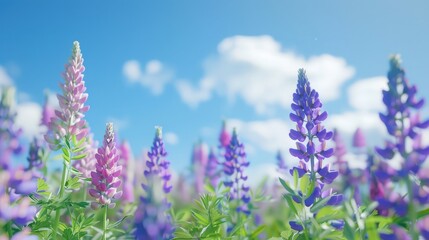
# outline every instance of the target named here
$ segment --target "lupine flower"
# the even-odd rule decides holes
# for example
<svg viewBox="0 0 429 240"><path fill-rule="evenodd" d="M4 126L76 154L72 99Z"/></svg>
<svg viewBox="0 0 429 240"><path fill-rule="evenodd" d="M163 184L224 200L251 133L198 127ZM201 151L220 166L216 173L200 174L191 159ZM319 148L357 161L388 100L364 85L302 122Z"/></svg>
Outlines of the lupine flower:
<svg viewBox="0 0 429 240"><path fill-rule="evenodd" d="M55 117L55 109L51 106L49 104L49 98L47 93L45 96L45 100L42 111L41 125L47 127L45 128L49 128L49 124L52 118Z"/></svg>
<svg viewBox="0 0 429 240"><path fill-rule="evenodd" d="M283 174L287 172L287 167L283 156L281 152L282 151L278 151L276 156L277 162L277 171Z"/></svg>
<svg viewBox="0 0 429 240"><path fill-rule="evenodd" d="M108 122L106 126L106 131L104 137L103 146L100 147L95 155L97 161L95 166L95 170L91 173L93 189L92 187L89 191L89 194L96 199L97 202L102 205L107 205L112 208L116 205L113 200L121 198L122 192L117 189L121 186L121 181L119 178L121 174L122 167L118 166L119 154L117 149L116 149L114 137L113 124Z"/></svg>
<svg viewBox="0 0 429 240"><path fill-rule="evenodd" d="M347 161L345 159L345 155L347 154L347 150L343 140L342 139L337 129L334 129L333 140L335 145L334 158L335 156L334 164L336 164L338 168L340 175L344 176L346 174L348 167Z"/></svg>
<svg viewBox="0 0 429 240"><path fill-rule="evenodd" d="M123 167L122 176L121 176L124 182L123 187L123 191L122 200L129 203L134 202L134 189L133 182L134 174L132 170L133 169L132 160L132 154L130 146L128 142L127 141L123 141L119 146L119 150L120 154L121 164Z"/></svg>
<svg viewBox="0 0 429 240"><path fill-rule="evenodd" d="M222 128L219 137L219 144L220 142L219 148L224 149L228 146L231 140L231 136L227 130L226 127L226 121L224 121L222 125Z"/></svg>
<svg viewBox="0 0 429 240"><path fill-rule="evenodd" d="M293 95L293 103L290 105L293 111L290 115L290 119L296 123L296 129L291 129L289 135L291 139L296 141L296 148L290 148L290 154L300 160L299 166L290 170L291 175L296 170L300 179L306 174L308 174L310 181L314 182L315 186L313 191L306 197L303 193L299 191L299 196L293 197L294 201L301 203L303 198L306 206L309 207L319 199L324 198L330 198L326 205L337 205L341 203L343 196L332 193L332 189L322 190L326 185L332 183L334 179L338 176L338 172L331 170L329 164L323 164L323 160L332 156L334 152L332 148L326 148L326 141L332 138L333 133L328 131L323 127L322 123L327 117L327 112L321 112L322 103L319 99L319 94L311 87L304 70L300 69L298 73L298 80L296 92ZM303 231L303 226L295 221L288 222L292 228L298 231ZM310 163L310 169L306 166Z"/></svg>
<svg viewBox="0 0 429 240"><path fill-rule="evenodd" d="M393 182L403 181L406 183L408 190L406 194L401 194L397 192L393 192L389 195L377 199L380 206L386 211L390 210L400 216L404 216L409 211L413 211L409 214L413 216L418 209L419 205L419 201L426 199L428 192L420 191L419 187L413 185L410 175L418 175L422 165L429 154L429 147L422 146L420 131L429 127L429 120L421 121L419 114L414 112L419 110L424 104L424 99L416 100L417 87L409 84L408 80L405 76L405 70L401 67L399 56L393 56L390 60L390 69L388 73L388 90L383 90L383 102L386 106L386 113L380 113L380 118L385 125L390 136L392 136L392 141L387 141L384 148L376 148L376 152L384 159L389 160L396 156L401 159L401 167L398 171L392 170L391 172L385 171L389 168L381 164L375 175L382 180L387 178ZM418 235L418 231L416 227L416 218L410 220L408 229L413 238Z"/></svg>
<svg viewBox="0 0 429 240"><path fill-rule="evenodd" d="M141 185L145 192L145 196L140 197L140 202L135 217L135 230L134 235L138 240L149 239L170 239L174 230L173 226L171 222L171 217L168 213L170 206L167 197L173 187L170 184L171 176L169 169L170 162L166 159L167 153L165 150L162 138L162 129L157 127L155 136L151 150L148 154L148 159L146 162L147 170L144 172L147 182ZM160 194L164 197L159 198Z"/></svg>
<svg viewBox="0 0 429 240"><path fill-rule="evenodd" d="M30 172L26 172L21 168L16 169L12 169L9 171L0 171L0 220L5 221L11 221L20 226L24 226L30 223L33 219L37 211L36 207L30 205L31 201L25 196L35 192L37 187L36 185L36 181Z"/></svg>
<svg viewBox="0 0 429 240"><path fill-rule="evenodd" d="M19 138L22 133L22 130L16 127L15 124L16 113L11 110L15 100L15 89L12 87L6 87L2 89L0 104L0 168L7 169L9 168L10 160L13 155L17 155L21 153L22 147L19 141Z"/></svg>
<svg viewBox="0 0 429 240"><path fill-rule="evenodd" d="M171 175L169 169L170 162L166 159L167 153L164 147L164 143L162 137L162 129L158 126L155 136L151 150L148 154L148 161L146 162L147 170L145 170L144 174L147 179L151 179L153 177L157 176L161 177L162 181L163 181L163 185L162 189L166 194L170 192L172 188L170 181L171 179Z"/></svg>
<svg viewBox="0 0 429 240"><path fill-rule="evenodd" d="M28 227L24 228L19 232L14 234L10 240L37 240L40 238L36 237L38 236L30 235L31 231ZM0 234L0 240L8 240L10 239L6 236L1 236Z"/></svg>
<svg viewBox="0 0 429 240"><path fill-rule="evenodd" d="M204 183L206 175L206 171L208 159L207 147L201 140L200 142L194 145L192 157L192 164L194 172L195 180L195 186L197 194L203 193L204 189Z"/></svg>
<svg viewBox="0 0 429 240"><path fill-rule="evenodd" d="M224 181L224 185L231 188L229 195L230 200L237 200L241 202L237 208L237 212L242 212L249 216L250 212L249 205L251 199L249 193L250 187L246 183L248 176L244 172L245 168L247 168L250 164L246 159L246 155L244 145L239 141L237 133L234 128L231 140L229 144L226 149L225 156L224 169L224 173L228 176L228 180Z"/></svg>
<svg viewBox="0 0 429 240"><path fill-rule="evenodd" d="M86 141L84 142L82 146L84 149L85 157L78 161L73 161L73 166L81 173L83 178L91 178L91 172L95 169L96 163L97 162L95 156L97 152L97 150L98 142L93 140L93 134L89 134ZM88 132L90 132L89 127L86 128L88 128Z"/></svg>
<svg viewBox="0 0 429 240"><path fill-rule="evenodd" d="M355 132L354 132L352 145L356 148L364 148L366 146L366 142L365 137L361 128L357 128Z"/></svg>
<svg viewBox="0 0 429 240"><path fill-rule="evenodd" d="M33 138L33 140L30 144L29 152L28 155L27 160L29 164L28 170L29 169L36 169L38 170L42 168L43 167L43 163L41 153L41 145L40 141L36 138Z"/></svg>
<svg viewBox="0 0 429 240"><path fill-rule="evenodd" d="M57 150L62 146L62 142L66 136L68 138L75 135L78 141L79 140L88 135L88 128L85 128L86 122L83 117L85 112L89 111L89 106L85 106L85 103L88 97L86 90L83 72L84 72L85 68L83 64L83 60L79 43L75 40L73 48L72 55L69 61L65 66L65 72L63 73L64 83L60 84L62 91L62 95L57 95L59 103L60 109L55 111L55 116L51 118L49 125L49 130L45 137L46 140L52 150Z"/></svg>
<svg viewBox="0 0 429 240"><path fill-rule="evenodd" d="M217 157L213 148L211 148L208 157L208 161L206 171L206 175L210 182L213 187L215 187L218 185L219 177L219 169L218 171L219 162Z"/></svg>

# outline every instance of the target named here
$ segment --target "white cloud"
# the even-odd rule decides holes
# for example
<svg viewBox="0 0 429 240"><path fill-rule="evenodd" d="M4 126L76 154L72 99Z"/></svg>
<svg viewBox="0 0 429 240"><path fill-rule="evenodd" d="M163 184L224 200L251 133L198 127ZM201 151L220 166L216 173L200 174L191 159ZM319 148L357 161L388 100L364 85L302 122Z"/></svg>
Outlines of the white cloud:
<svg viewBox="0 0 429 240"><path fill-rule="evenodd" d="M276 153L279 149L282 150L288 149L288 148L293 146L293 142L288 136L291 127L287 123L286 121L279 119L271 119L259 121L252 121L246 122L241 120L235 119L231 119L227 121L227 125L229 129L236 128L238 133L245 145L250 144L263 150L272 153Z"/></svg>
<svg viewBox="0 0 429 240"><path fill-rule="evenodd" d="M13 85L13 82L11 78L8 74L6 70L3 66L0 66L0 87L3 86L8 86Z"/></svg>
<svg viewBox="0 0 429 240"><path fill-rule="evenodd" d="M26 102L20 104L16 106L17 115L16 119L16 123L18 127L22 128L24 137L25 137L30 140L34 137L39 135L41 132L40 123L41 119L41 115L42 109L40 105L36 103L32 102Z"/></svg>
<svg viewBox="0 0 429 240"><path fill-rule="evenodd" d="M338 114L330 115L326 121L326 126L331 129L336 128L341 132L345 133L351 136L358 127L362 128L366 132L375 132L379 134L386 134L385 128L383 124L380 120L377 112L365 111L349 111Z"/></svg>
<svg viewBox="0 0 429 240"><path fill-rule="evenodd" d="M238 97L243 99L248 104L254 106L257 113L266 113L271 111L273 107L289 107L296 84L298 68L305 68L312 85L319 91L322 98L327 101L338 98L341 85L353 76L355 70L348 65L344 59L327 54L311 57L307 59L291 51L282 49L282 45L269 36L235 36L224 39L218 46L218 53L216 57L207 59L204 67L206 72L201 80L195 88L190 83L184 82L176 85L182 100L192 106L196 106L200 103L209 100L213 91L221 95L225 94L231 101Z"/></svg>
<svg viewBox="0 0 429 240"><path fill-rule="evenodd" d="M348 89L348 100L350 105L354 108L358 110L369 110L380 111L384 110L384 105L382 101L382 90L387 90L387 78L382 76L378 76L380 77L375 77L359 80L352 84Z"/></svg>
<svg viewBox="0 0 429 240"><path fill-rule="evenodd" d="M175 145L178 144L179 140L178 136L176 136L178 135L172 132L168 132L163 134L163 138L166 143L171 145Z"/></svg>
<svg viewBox="0 0 429 240"><path fill-rule="evenodd" d="M171 71L164 66L160 61L156 60L152 60L147 63L144 70L142 70L139 62L135 60L130 60L125 62L123 68L123 73L128 81L131 83L138 83L145 87L149 88L154 95L158 95L162 93L165 85L171 80L173 75Z"/></svg>

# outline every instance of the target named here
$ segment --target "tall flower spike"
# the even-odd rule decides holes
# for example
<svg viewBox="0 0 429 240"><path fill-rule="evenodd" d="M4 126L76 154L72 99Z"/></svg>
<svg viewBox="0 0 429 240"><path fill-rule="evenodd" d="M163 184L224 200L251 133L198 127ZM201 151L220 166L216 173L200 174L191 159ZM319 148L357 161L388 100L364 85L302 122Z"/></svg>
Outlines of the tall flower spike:
<svg viewBox="0 0 429 240"><path fill-rule="evenodd" d="M366 142L364 134L361 128L357 128L353 136L353 147L358 148L364 148L366 146Z"/></svg>
<svg viewBox="0 0 429 240"><path fill-rule="evenodd" d="M219 137L219 144L220 142L219 148L221 148L225 149L229 144L231 140L231 136L227 130L226 125L226 121L223 121L222 126L222 128Z"/></svg>
<svg viewBox="0 0 429 240"><path fill-rule="evenodd" d="M63 73L64 83L59 84L62 90L62 95L57 95L59 103L60 109L55 111L55 116L51 118L49 125L49 130L45 137L46 141L49 143L51 150L58 150L62 145L63 138L75 135L78 141L88 134L88 129L84 127L86 123L84 119L84 113L89 110L89 106L85 106L88 95L86 92L85 81L83 80L85 68L83 64L84 60L83 60L79 44L76 40L73 46L72 55L69 61L65 66L65 72Z"/></svg>
<svg viewBox="0 0 429 240"><path fill-rule="evenodd" d="M133 159L131 148L128 142L127 141L123 141L119 146L120 153L120 157L122 164L121 164L123 167L122 176L121 176L124 182L123 187L123 193L122 200L129 203L134 201L134 192L133 179L134 181L133 163L132 159Z"/></svg>
<svg viewBox="0 0 429 240"><path fill-rule="evenodd" d="M239 141L237 133L234 128L231 140L229 144L226 149L224 167L224 173L228 176L228 180L224 181L224 185L231 188L229 195L231 200L235 200L240 202L237 208L237 212L242 212L249 216L250 212L249 204L251 199L249 193L250 187L246 183L248 177L244 171L250 164L246 159L246 155L244 145Z"/></svg>
<svg viewBox="0 0 429 240"><path fill-rule="evenodd" d="M119 158L119 154L116 148L114 138L113 123L107 123L106 127L106 131L104 137L103 146L100 147L95 155L97 161L95 166L95 170L91 173L93 189L92 187L89 191L89 194L96 199L97 202L102 205L107 205L112 208L116 205L113 200L121 198L122 192L117 190L121 186L121 181L119 178L121 174L122 167L117 165Z"/></svg>
<svg viewBox="0 0 429 240"><path fill-rule="evenodd" d="M22 151L22 147L19 141L19 138L22 132L22 130L16 127L15 124L16 113L12 112L12 107L14 103L15 99L15 89L12 87L6 87L2 89L0 103L0 169L9 169L10 161L13 155L19 155Z"/></svg>
<svg viewBox="0 0 429 240"><path fill-rule="evenodd" d="M280 150L277 153L276 157L277 161L277 171L281 173L282 173L282 174L287 172L287 167L283 156Z"/></svg>
<svg viewBox="0 0 429 240"><path fill-rule="evenodd" d="M201 141L194 145L193 152L192 161L192 165L194 170L195 182L195 186L197 194L201 194L204 190L204 184L208 159L207 146Z"/></svg>
<svg viewBox="0 0 429 240"><path fill-rule="evenodd" d="M212 186L215 187L218 185L219 177L219 169L218 171L219 162L217 157L213 148L211 148L209 153L207 166L206 171L206 176L209 180Z"/></svg>
<svg viewBox="0 0 429 240"><path fill-rule="evenodd" d="M379 114L381 120L386 127L391 139L387 141L384 148L376 148L376 152L385 160L389 160L395 157L401 159L401 166L399 170L389 171L389 168L380 163L379 168L375 171L375 175L383 182L386 178L394 183L403 182L407 187L407 192L393 191L388 195L378 198L379 206L383 206L385 211L401 216L408 214L408 220L406 228L414 240L417 239L420 233L417 227L417 212L425 207L421 203L421 199L426 199L429 193L420 194L419 187L415 188L414 181L419 182L418 176L422 166L429 155L429 146L422 146L421 138L422 130L429 128L429 119L424 121L420 120L418 110L422 108L424 104L424 99L416 100L417 87L409 84L408 80L405 75L405 71L401 65L401 61L398 55L394 55L390 60L390 68L387 75L388 79L388 90L383 90L383 102L386 107L386 112ZM400 205L396 200L401 199ZM399 197L391 197L395 195L399 195Z"/></svg>
<svg viewBox="0 0 429 240"><path fill-rule="evenodd" d="M145 196L140 197L140 203L136 212L134 225L135 227L134 237L139 240L150 239L171 239L174 228L171 222L171 217L168 212L170 206L167 197L172 188L170 184L171 175L169 171L169 161L166 159L167 153L164 148L164 144L162 138L162 131L161 127L156 127L156 134L150 152L148 152L148 159L146 162L147 169L144 173L147 181L142 186L145 192ZM163 199L159 199L159 195L163 195Z"/></svg>
<svg viewBox="0 0 429 240"><path fill-rule="evenodd" d="M309 190L307 193L298 192L300 196L293 196L293 200L300 204L304 202L305 206L310 207L318 200L322 198L329 198L327 205L337 205L341 203L342 195L332 194L332 189L322 190L338 176L338 172L330 170L329 164L324 165L323 160L332 156L334 152L332 148L326 148L326 141L332 139L333 133L328 131L323 127L322 122L328 117L327 113L321 110L322 104L319 98L319 94L311 87L304 70L300 69L298 72L298 80L296 92L293 95L293 103L290 105L293 111L290 115L290 119L296 123L296 128L290 130L289 137L296 142L296 147L289 150L292 155L300 160L299 166L290 170L291 175L296 170L299 178L306 176L314 188ZM303 231L303 226L295 221L291 221L289 226L298 231ZM309 169L306 164L310 165Z"/></svg>

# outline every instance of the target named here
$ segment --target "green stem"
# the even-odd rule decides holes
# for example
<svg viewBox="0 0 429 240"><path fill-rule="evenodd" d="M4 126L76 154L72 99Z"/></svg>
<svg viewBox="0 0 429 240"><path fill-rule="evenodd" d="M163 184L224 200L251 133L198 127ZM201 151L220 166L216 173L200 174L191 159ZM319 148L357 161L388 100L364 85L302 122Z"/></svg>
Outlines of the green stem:
<svg viewBox="0 0 429 240"><path fill-rule="evenodd" d="M108 205L104 205L104 210L103 225L103 238L101 239L106 240L106 236L107 222L107 215Z"/></svg>
<svg viewBox="0 0 429 240"><path fill-rule="evenodd" d="M63 196L64 192L64 188L67 176L67 172L68 168L65 162L64 161L63 168L61 182L59 194L59 197L57 198L61 199ZM54 239L58 239L58 234L57 236L58 231L58 227L60 218L60 213L61 209L59 207L57 210L56 208L56 213L54 225Z"/></svg>
<svg viewBox="0 0 429 240"><path fill-rule="evenodd" d="M413 240L418 240L419 238L419 234L416 230L416 225L417 217L413 202L414 200L412 185L412 182L409 175L408 176L406 179L408 193L409 199L409 209L410 225L410 235L411 235Z"/></svg>

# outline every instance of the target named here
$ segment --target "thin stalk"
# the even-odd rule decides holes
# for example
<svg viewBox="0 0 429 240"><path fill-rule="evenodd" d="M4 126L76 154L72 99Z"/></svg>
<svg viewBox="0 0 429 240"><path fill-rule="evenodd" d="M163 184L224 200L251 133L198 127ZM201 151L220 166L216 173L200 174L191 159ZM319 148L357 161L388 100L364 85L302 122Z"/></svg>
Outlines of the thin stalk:
<svg viewBox="0 0 429 240"><path fill-rule="evenodd" d="M68 167L67 167L65 162L64 161L63 168L61 182L60 188L59 195L58 199L61 199L63 197L65 184L67 176L67 173ZM61 210L59 207L57 210L56 208L56 213L54 225L54 239L58 239L58 234L57 236L58 231L58 227L60 218L60 214Z"/></svg>
<svg viewBox="0 0 429 240"><path fill-rule="evenodd" d="M410 227L410 235L411 235L413 240L418 240L419 238L419 234L416 230L416 225L417 217L413 202L414 200L412 185L412 182L409 175L406 179L408 193L409 199L409 207Z"/></svg>
<svg viewBox="0 0 429 240"><path fill-rule="evenodd" d="M103 225L103 238L101 239L106 240L106 236L107 224L107 215L108 205L105 205L103 206L104 210Z"/></svg>

